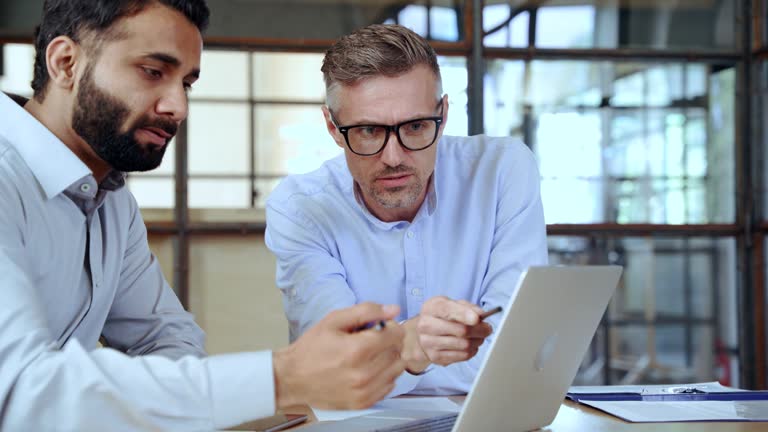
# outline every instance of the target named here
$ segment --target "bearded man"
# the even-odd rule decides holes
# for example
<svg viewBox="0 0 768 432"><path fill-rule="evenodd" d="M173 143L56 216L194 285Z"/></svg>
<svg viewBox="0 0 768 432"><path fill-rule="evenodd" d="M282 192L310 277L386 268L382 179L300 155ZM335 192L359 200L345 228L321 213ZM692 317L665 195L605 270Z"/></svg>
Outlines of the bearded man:
<svg viewBox="0 0 768 432"><path fill-rule="evenodd" d="M0 430L83 431L120 430L215 430L273 414L276 409L300 403L329 408L359 408L369 406L389 392L404 368L400 356L404 331L392 321L381 331L355 331L367 322L391 319L398 314L398 307L364 304L330 315L304 337L285 349L204 357L203 333L176 299L148 246L145 227L135 199L124 186L124 171L146 171L158 167L170 140L188 113L187 93L200 73L202 33L209 16L204 0L46 0L37 36L32 100L14 100L0 93L0 328ZM96 348L100 337L107 348Z"/></svg>

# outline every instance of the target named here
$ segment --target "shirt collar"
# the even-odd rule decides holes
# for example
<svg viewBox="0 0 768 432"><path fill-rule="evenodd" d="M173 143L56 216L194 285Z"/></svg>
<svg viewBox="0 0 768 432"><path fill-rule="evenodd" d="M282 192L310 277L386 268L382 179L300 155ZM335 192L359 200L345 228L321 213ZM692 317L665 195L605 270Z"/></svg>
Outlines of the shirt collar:
<svg viewBox="0 0 768 432"><path fill-rule="evenodd" d="M55 197L75 183L87 176L93 175L90 170L71 150L48 129L15 101L0 91L0 115L5 121L0 122L0 135L5 137L21 156L30 169L45 193L48 200ZM102 183L108 190L114 190L124 185L124 174L112 171Z"/></svg>

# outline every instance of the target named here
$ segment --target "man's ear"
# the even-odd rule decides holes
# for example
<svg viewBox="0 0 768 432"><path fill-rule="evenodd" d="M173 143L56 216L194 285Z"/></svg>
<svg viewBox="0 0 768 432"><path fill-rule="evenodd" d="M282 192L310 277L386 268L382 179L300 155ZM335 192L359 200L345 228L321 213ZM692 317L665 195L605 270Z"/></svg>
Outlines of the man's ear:
<svg viewBox="0 0 768 432"><path fill-rule="evenodd" d="M448 93L444 94L441 100L442 108L442 116L443 120L441 125L440 129L439 133L441 137L446 125L448 118L449 103L448 98Z"/></svg>
<svg viewBox="0 0 768 432"><path fill-rule="evenodd" d="M66 36L58 36L50 42L46 49L46 63L51 85L55 86L67 91L72 90L76 81L76 67L80 59L81 52L79 44Z"/></svg>
<svg viewBox="0 0 768 432"><path fill-rule="evenodd" d="M329 109L325 104L322 108L322 110L325 120L326 127L329 133L339 147L343 149L346 148L344 138L334 123Z"/></svg>

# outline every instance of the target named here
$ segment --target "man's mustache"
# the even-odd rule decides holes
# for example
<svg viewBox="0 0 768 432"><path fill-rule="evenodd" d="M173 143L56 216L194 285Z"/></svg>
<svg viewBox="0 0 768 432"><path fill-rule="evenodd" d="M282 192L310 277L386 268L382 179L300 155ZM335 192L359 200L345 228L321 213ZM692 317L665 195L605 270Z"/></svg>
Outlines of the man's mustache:
<svg viewBox="0 0 768 432"><path fill-rule="evenodd" d="M152 120L145 118L141 118L134 127L133 130L138 130L144 128L156 128L162 130L171 136L169 140L175 136L178 131L178 127L177 123L171 120L164 119L160 118Z"/></svg>
<svg viewBox="0 0 768 432"><path fill-rule="evenodd" d="M416 171L413 168L405 165L399 165L395 167L388 167L376 174L375 178L387 177L392 176L398 174L412 174Z"/></svg>

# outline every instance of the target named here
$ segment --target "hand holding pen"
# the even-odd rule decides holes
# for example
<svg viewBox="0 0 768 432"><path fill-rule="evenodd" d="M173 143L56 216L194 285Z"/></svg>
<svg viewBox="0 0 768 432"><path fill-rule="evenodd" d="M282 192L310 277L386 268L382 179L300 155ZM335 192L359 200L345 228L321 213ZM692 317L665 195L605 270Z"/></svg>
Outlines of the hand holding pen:
<svg viewBox="0 0 768 432"><path fill-rule="evenodd" d="M501 310L501 306L485 311L480 307L464 300L452 300L446 297L439 296L428 299L421 310L420 315L405 322L406 334L402 356L406 363L406 370L416 375L424 371L430 363L446 365L467 360L475 356L479 348L492 331L491 326L483 320Z"/></svg>
<svg viewBox="0 0 768 432"><path fill-rule="evenodd" d="M372 303L364 303L330 313L291 345L273 354L276 396L278 407L303 404L326 409L359 409L368 407L384 397L394 388L395 379L402 374L405 365L400 356L403 344L404 330L392 320L399 314L399 306L384 306ZM369 323L375 323L368 329L364 329Z"/></svg>

